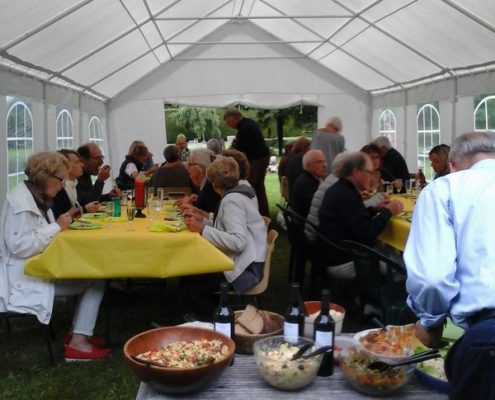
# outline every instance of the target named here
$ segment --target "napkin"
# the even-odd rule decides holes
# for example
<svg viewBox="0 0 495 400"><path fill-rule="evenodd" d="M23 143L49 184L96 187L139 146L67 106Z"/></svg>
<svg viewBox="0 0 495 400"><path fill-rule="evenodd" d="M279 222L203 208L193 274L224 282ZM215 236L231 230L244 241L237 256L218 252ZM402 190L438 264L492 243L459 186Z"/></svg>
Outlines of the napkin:
<svg viewBox="0 0 495 400"><path fill-rule="evenodd" d="M150 231L153 232L178 232L187 229L186 225L182 223L178 222L168 221L169 222L161 221L155 221L151 223Z"/></svg>

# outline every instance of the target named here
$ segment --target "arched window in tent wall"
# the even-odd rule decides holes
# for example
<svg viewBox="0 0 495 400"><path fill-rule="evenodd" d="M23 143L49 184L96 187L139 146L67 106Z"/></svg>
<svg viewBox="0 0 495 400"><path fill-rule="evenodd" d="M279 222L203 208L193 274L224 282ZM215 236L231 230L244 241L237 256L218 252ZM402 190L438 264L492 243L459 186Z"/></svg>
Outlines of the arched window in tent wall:
<svg viewBox="0 0 495 400"><path fill-rule="evenodd" d="M66 148L71 149L73 146L73 122L72 117L70 113L67 109L63 109L57 114L56 125L56 143L57 149L61 149Z"/></svg>
<svg viewBox="0 0 495 400"><path fill-rule="evenodd" d="M103 141L102 126L99 118L95 116L94 116L90 119L89 126L89 141L90 143L94 143L100 147L101 149L102 147Z"/></svg>
<svg viewBox="0 0 495 400"><path fill-rule="evenodd" d="M430 104L425 104L420 107L417 116L417 141L418 145L417 149L418 167L422 166L427 180L432 180L434 176L434 172L429 161L429 153L432 148L440 143L440 117L437 109L438 105Z"/></svg>
<svg viewBox="0 0 495 400"><path fill-rule="evenodd" d="M380 136L386 136L390 141L393 147L396 148L396 118L394 113L390 109L386 109L381 113L379 121L379 132Z"/></svg>
<svg viewBox="0 0 495 400"><path fill-rule="evenodd" d="M6 118L7 143L7 162L8 184L8 190L14 188L17 184L25 179L24 173L26 160L33 152L33 121L32 114L29 107L25 102L17 100L11 97L7 97L7 106L11 105L8 110Z"/></svg>
<svg viewBox="0 0 495 400"><path fill-rule="evenodd" d="M487 96L483 96L480 100L479 98L475 98L474 125L474 130L479 131L495 131L495 95L491 95Z"/></svg>

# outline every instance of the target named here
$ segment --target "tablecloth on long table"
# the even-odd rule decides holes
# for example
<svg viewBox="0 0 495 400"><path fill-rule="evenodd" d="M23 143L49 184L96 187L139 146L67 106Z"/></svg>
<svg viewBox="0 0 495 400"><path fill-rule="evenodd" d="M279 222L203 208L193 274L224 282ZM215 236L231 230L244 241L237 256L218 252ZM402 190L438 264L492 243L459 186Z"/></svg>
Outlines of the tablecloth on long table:
<svg viewBox="0 0 495 400"><path fill-rule="evenodd" d="M43 252L27 260L25 267L25 274L49 279L98 278L164 278L225 271L233 268L233 261L199 235L188 231L176 232L149 232L149 221L138 219L134 221L135 231L129 232L127 222L114 222L112 229L106 226L102 229L92 230L67 230L59 233Z"/></svg>

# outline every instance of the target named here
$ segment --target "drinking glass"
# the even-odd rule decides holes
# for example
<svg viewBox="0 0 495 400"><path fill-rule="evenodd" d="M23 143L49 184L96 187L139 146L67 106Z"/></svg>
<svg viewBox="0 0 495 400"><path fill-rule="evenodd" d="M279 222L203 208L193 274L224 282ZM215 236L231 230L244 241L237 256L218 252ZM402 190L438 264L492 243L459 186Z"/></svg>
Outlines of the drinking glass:
<svg viewBox="0 0 495 400"><path fill-rule="evenodd" d="M414 185L415 180L413 179L411 179L406 181L406 191L408 194L412 194L412 189Z"/></svg>
<svg viewBox="0 0 495 400"><path fill-rule="evenodd" d="M393 193L394 187L392 183L390 182L386 184L386 191L387 195L391 196Z"/></svg>
<svg viewBox="0 0 495 400"><path fill-rule="evenodd" d="M162 188L157 188L157 197L160 203L160 207L164 206L163 205L164 195L164 189Z"/></svg>
<svg viewBox="0 0 495 400"><path fill-rule="evenodd" d="M154 196L154 187L147 187L146 190L147 197L147 201L150 202L150 201Z"/></svg>
<svg viewBox="0 0 495 400"><path fill-rule="evenodd" d="M106 213L108 221L108 225L107 226L108 228L112 228L112 221L114 210L114 203L110 201L106 203Z"/></svg>
<svg viewBox="0 0 495 400"><path fill-rule="evenodd" d="M133 223L135 214L135 207L131 200L129 201L127 205L126 211L127 213L128 227L127 231L134 231Z"/></svg>
<svg viewBox="0 0 495 400"><path fill-rule="evenodd" d="M403 180L400 178L399 178L394 181L396 182L395 185L396 191L397 193L401 193L402 192L403 184Z"/></svg>
<svg viewBox="0 0 495 400"><path fill-rule="evenodd" d="M155 198L153 197L148 197L147 208L148 218L150 225L150 227L152 223L155 218L156 213L155 202Z"/></svg>

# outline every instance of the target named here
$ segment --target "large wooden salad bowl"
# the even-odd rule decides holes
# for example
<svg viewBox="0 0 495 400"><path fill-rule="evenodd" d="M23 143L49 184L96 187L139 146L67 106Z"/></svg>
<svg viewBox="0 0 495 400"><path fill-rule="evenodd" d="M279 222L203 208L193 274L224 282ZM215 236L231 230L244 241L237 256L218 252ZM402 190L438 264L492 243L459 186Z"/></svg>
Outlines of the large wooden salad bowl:
<svg viewBox="0 0 495 400"><path fill-rule="evenodd" d="M165 393L179 394L200 391L211 385L222 373L229 364L235 351L235 344L230 338L211 330L192 327L163 327L143 332L129 339L124 346L124 354L128 364L136 375L143 381L151 385L156 389ZM131 358L153 349L158 349L171 343L179 341L191 341L200 339L215 340L221 340L228 348L228 356L223 360L199 367L183 369L161 367L142 363Z"/></svg>

